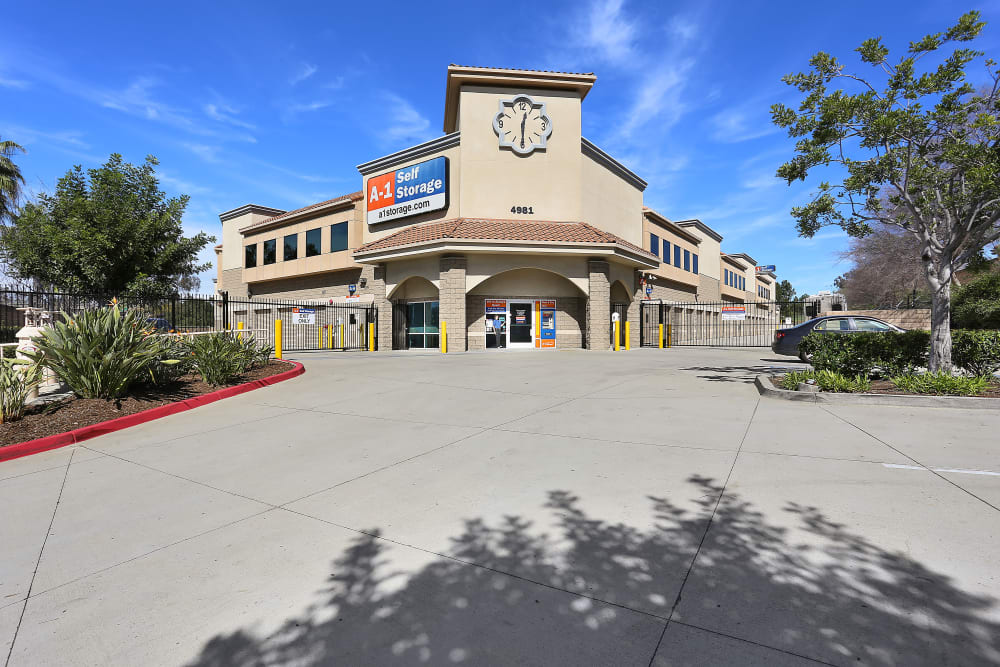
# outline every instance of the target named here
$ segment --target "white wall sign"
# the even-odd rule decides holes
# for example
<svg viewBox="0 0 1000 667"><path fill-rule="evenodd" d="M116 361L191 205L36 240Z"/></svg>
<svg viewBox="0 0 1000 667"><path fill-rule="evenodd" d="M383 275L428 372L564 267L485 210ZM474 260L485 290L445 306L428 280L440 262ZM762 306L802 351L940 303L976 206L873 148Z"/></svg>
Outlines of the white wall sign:
<svg viewBox="0 0 1000 667"><path fill-rule="evenodd" d="M744 306L724 306L721 310L721 319L724 321L741 321L746 319L746 310Z"/></svg>
<svg viewBox="0 0 1000 667"><path fill-rule="evenodd" d="M292 324L315 324L315 309L309 309L296 307L292 309Z"/></svg>

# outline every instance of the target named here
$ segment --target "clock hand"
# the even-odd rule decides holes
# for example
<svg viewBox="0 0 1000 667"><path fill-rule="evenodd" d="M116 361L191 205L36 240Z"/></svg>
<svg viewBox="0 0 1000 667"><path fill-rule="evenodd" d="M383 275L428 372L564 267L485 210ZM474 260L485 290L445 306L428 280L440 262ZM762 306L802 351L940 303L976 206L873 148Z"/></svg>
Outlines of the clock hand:
<svg viewBox="0 0 1000 667"><path fill-rule="evenodd" d="M527 114L525 112L522 118L521 125L521 129L520 148L524 149L524 138L525 126Z"/></svg>

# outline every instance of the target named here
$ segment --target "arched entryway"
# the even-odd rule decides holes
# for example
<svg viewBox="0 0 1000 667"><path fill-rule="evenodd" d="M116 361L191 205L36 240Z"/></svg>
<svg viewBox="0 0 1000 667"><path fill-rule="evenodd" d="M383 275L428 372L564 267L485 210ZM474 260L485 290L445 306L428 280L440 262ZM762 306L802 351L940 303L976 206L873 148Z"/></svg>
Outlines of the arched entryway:
<svg viewBox="0 0 1000 667"><path fill-rule="evenodd" d="M629 307L632 301L632 296L630 292L620 280L617 280L612 283L610 291L610 311L611 323L609 335L610 335L610 344L614 346L614 323L617 319L619 323L619 343L621 347L625 347L626 343L626 329L625 324L628 320L628 315Z"/></svg>
<svg viewBox="0 0 1000 667"><path fill-rule="evenodd" d="M439 325L439 290L431 281L419 276L413 276L398 284L388 296L392 303L393 349L435 349L440 346Z"/></svg>
<svg viewBox="0 0 1000 667"><path fill-rule="evenodd" d="M569 278L553 271L531 267L520 267L499 272L476 284L466 295L466 311L468 342L469 349L558 348L582 348L586 323L586 293Z"/></svg>

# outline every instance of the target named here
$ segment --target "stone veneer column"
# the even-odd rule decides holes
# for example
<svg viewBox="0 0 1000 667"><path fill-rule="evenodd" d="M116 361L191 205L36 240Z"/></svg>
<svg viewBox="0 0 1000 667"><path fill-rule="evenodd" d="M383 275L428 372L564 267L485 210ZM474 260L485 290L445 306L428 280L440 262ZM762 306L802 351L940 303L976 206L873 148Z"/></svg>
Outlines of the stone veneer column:
<svg viewBox="0 0 1000 667"><path fill-rule="evenodd" d="M610 296L609 263L603 260L588 260L589 283L586 313L587 317L586 341L588 349L597 350L607 350L610 342Z"/></svg>
<svg viewBox="0 0 1000 667"><path fill-rule="evenodd" d="M378 265L366 265L362 266L361 278L366 279L366 287L358 289L360 294L372 294L374 298L374 304L377 309L377 351L392 351L392 304L386 297L386 284L385 280L386 268L384 264Z"/></svg>
<svg viewBox="0 0 1000 667"><path fill-rule="evenodd" d="M629 338L631 350L640 348L641 321L641 302L645 297L642 286L640 272L636 269L633 273L633 279L632 300L628 308L627 318L630 323L629 328Z"/></svg>
<svg viewBox="0 0 1000 667"><path fill-rule="evenodd" d="M467 351L466 292L466 277L467 261L464 256L447 255L440 258L439 316L439 320L447 323L448 352Z"/></svg>

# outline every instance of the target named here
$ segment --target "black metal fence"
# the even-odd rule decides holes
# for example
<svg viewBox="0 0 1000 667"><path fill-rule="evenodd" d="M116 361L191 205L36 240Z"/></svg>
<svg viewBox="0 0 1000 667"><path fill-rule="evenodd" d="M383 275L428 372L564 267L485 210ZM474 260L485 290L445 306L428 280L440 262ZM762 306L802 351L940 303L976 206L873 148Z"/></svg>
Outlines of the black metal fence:
<svg viewBox="0 0 1000 667"><path fill-rule="evenodd" d="M225 293L214 295L176 295L164 298L138 297L107 294L74 294L26 290L0 287L0 343L16 343L16 333L24 324L23 308L31 307L50 312L58 318L63 311L70 314L107 306L114 300L124 308L137 308L145 312L152 326L182 334L234 330L241 327L251 332L258 340L274 343L275 320L281 319L283 324L283 349L288 351L325 349L346 350L368 350L370 331L377 330L377 309L372 305L284 299L231 298Z"/></svg>
<svg viewBox="0 0 1000 667"><path fill-rule="evenodd" d="M800 324L816 316L809 309L809 304L797 301L717 302L656 302L641 303L640 345L657 348L660 343L660 324L664 325L665 338L668 324L672 346L760 347L769 347L773 340L775 330Z"/></svg>

